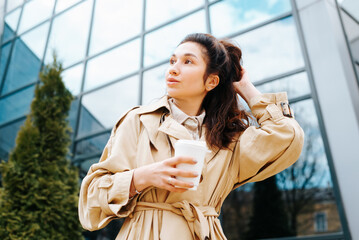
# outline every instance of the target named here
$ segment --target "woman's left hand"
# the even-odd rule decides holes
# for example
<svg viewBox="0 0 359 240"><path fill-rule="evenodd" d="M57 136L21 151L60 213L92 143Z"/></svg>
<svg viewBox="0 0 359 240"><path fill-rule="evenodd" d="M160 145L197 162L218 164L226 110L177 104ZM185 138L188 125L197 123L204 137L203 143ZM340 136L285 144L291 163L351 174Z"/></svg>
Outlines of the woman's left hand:
<svg viewBox="0 0 359 240"><path fill-rule="evenodd" d="M242 69L242 78L238 81L233 83L234 88L237 93L248 103L251 98L260 94L261 94L257 88L253 85L249 78L249 76L247 72L243 67Z"/></svg>

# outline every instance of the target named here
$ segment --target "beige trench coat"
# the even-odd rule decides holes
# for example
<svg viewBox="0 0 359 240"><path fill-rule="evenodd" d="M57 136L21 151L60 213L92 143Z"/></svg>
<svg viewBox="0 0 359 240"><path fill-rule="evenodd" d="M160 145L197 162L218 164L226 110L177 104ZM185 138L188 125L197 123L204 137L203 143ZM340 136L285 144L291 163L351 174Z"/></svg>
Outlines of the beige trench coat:
<svg viewBox="0 0 359 240"><path fill-rule="evenodd" d="M204 168L202 174L203 178L196 191L187 191L183 193L173 193L165 190L151 187L129 200L129 190L134 168L171 158L172 147L178 139L192 139L188 131L168 114L160 124L164 112L168 112L169 107L166 96L154 104L133 109L123 116L116 125L98 163L92 165L82 183L79 202L79 216L82 226L86 229L91 231L103 228L114 218L126 218L124 223L116 239L165 240L180 239L226 239L218 219L219 213L223 202L228 194L237 187L247 182L259 181L271 176L283 170L295 162L300 155L303 144L303 131L294 118L284 117L280 102L287 102L287 93L263 94L250 100L249 105L258 122L260 127L252 126L237 136L234 142L230 145L230 149L214 149L206 155ZM206 127L203 127L202 141L204 139Z"/></svg>

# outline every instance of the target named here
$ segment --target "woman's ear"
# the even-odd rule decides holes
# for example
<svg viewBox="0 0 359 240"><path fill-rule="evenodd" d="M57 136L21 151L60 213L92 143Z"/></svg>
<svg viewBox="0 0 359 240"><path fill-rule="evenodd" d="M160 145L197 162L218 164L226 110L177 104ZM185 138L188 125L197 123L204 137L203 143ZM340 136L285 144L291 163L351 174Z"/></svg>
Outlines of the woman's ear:
<svg viewBox="0 0 359 240"><path fill-rule="evenodd" d="M212 90L218 85L220 80L218 75L216 74L210 74L207 79L205 83L205 87L208 92Z"/></svg>

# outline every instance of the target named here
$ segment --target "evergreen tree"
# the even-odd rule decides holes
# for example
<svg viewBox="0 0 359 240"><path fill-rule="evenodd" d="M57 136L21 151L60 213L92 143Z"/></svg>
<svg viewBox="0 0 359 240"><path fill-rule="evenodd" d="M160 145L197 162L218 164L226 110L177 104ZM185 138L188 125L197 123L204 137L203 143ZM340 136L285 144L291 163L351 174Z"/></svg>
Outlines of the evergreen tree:
<svg viewBox="0 0 359 240"><path fill-rule="evenodd" d="M288 219L284 207L284 203L282 198L281 193L277 186L276 181L276 176L273 176L261 182L256 182L254 186L253 212L250 221L249 225L249 229L246 236L246 239L250 240L266 238L273 238L280 237L289 236L293 235L289 228Z"/></svg>
<svg viewBox="0 0 359 240"><path fill-rule="evenodd" d="M16 141L16 145L9 157L8 162L1 162L0 167L3 186L0 190L0 239L34 239L38 240L45 239L82 239L82 231L78 219L77 207L78 201L78 170L72 166L68 158L70 141L70 130L67 119L68 114L73 97L63 84L61 76L62 68L61 63L57 63L55 56L54 61L51 65L46 66L40 74L40 83L35 90L35 96L31 105L31 111L19 132Z"/></svg>

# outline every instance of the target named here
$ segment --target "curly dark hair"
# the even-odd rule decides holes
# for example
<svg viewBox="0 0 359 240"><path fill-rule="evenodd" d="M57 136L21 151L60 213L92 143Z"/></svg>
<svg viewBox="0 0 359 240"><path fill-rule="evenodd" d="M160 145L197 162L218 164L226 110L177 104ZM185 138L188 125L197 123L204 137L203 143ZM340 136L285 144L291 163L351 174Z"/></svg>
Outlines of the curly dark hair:
<svg viewBox="0 0 359 240"><path fill-rule="evenodd" d="M181 42L180 45L186 42L193 42L201 45L203 54L207 65L204 77L204 82L210 74L217 74L220 80L218 85L205 96L202 105L206 112L206 116L204 120L204 124L207 130L206 140L210 147L227 148L236 134L245 130L249 125L249 114L244 110L238 107L237 95L232 83L241 80L242 76L242 69L241 64L242 53L241 49L227 40L219 40L209 34L197 33L187 35Z"/></svg>

